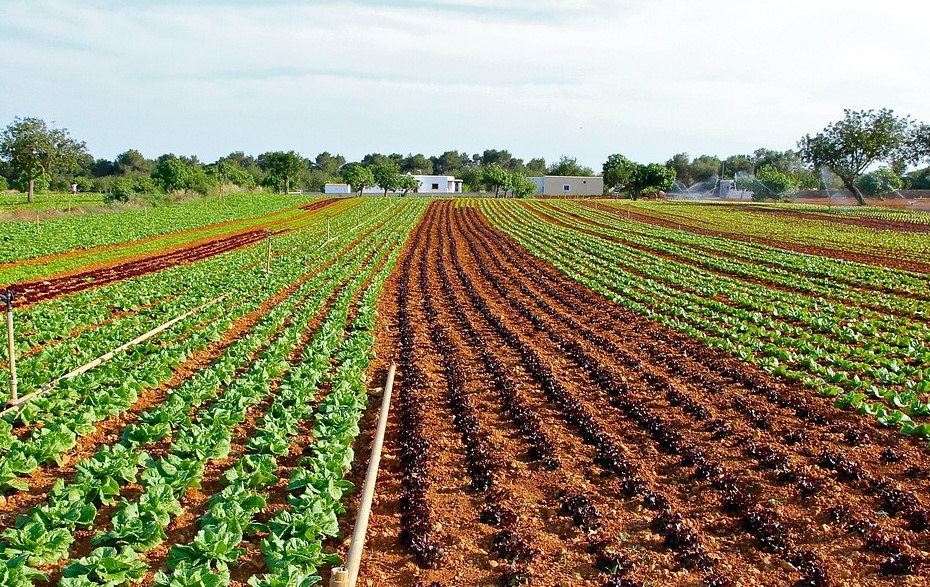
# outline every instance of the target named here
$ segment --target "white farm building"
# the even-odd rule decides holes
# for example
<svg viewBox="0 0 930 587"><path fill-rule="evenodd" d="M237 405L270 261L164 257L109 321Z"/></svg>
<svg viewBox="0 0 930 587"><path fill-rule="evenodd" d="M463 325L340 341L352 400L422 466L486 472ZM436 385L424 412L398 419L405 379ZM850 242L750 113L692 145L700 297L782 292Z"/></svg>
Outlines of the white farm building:
<svg viewBox="0 0 930 587"><path fill-rule="evenodd" d="M415 192L421 194L462 194L463 181L452 176L424 175L413 175L412 177L419 182L419 187ZM333 183L324 185L324 194L352 194L352 189L348 184L342 183ZM363 191L364 194L383 194L384 190L376 185L367 187ZM402 193L397 191L391 191L388 193Z"/></svg>
<svg viewBox="0 0 930 587"><path fill-rule="evenodd" d="M598 196L603 195L604 186L602 177L572 176L542 176L526 178L536 183L537 187L537 195L564 196Z"/></svg>

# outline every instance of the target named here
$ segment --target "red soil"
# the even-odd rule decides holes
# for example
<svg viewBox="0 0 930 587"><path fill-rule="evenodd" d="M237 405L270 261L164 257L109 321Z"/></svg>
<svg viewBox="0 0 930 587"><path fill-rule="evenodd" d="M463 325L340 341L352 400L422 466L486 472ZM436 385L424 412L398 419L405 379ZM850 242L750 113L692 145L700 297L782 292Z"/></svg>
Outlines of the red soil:
<svg viewBox="0 0 930 587"><path fill-rule="evenodd" d="M610 576L594 567L598 555L624 555L632 567L625 576L643 584L696 585L727 577L736 585L791 585L821 568L835 585L925 585L930 575L928 564L918 565L917 575L887 576L880 572L893 550L919 555L930 548L929 534L888 509L887 488L896 488L923 509L925 484L930 468L926 447L857 415L834 409L830 403L625 310L564 276L495 229L475 210L435 201L410 240L379 304L378 368L411 347L418 373L399 373L360 579L360 585L499 585L509 569L524 570L533 585L602 585ZM428 472L424 482L429 538L445 550L435 567L422 567L400 535L408 511L402 498L411 484L398 440L412 422L402 421L405 394L416 386ZM669 514L680 514L683 525L691 530L706 557L696 564L658 523L662 509L645 503L641 490L626 491L616 468L605 464L604 448L613 446L647 489L663 497ZM529 436L502 402L501 381L511 382L522 406L532 412L561 464L549 469L531 451L541 437ZM502 529L482 522L481 512L490 502L507 508L518 516L508 528L535 550L512 565L495 545ZM598 527L581 530L561 508L566 493L582 493L600 514ZM746 516L751 512L776 522L787 551L766 546ZM475 488L474 446L490 450L491 490ZM743 510L724 507L727 483L749 497ZM470 405L477 420L468 433L462 431L462 403ZM835 472L835 452L856 465L855 474ZM665 437L643 424L643 413L662 421ZM412 344L402 345L398 335L405 322L413 326ZM806 566L791 554L809 550L814 562ZM868 536L850 526L871 524ZM554 389L569 394L560 403ZM402 304L399 287L409 288Z"/></svg>

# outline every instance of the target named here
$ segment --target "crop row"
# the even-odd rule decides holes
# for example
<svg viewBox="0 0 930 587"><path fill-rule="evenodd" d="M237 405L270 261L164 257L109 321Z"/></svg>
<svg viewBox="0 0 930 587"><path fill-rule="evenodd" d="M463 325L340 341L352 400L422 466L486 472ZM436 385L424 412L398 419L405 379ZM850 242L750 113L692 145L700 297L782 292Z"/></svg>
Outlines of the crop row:
<svg viewBox="0 0 930 587"><path fill-rule="evenodd" d="M397 220L395 231L367 242L338 266L299 287L286 303L279 304L253 334L237 341L207 373L198 385L187 386L188 392L169 397L194 399L190 404L182 399L165 403L175 409L159 407L140 417L141 425L128 427L122 445L101 448L91 483L106 488L103 492L59 484L51 497L62 499L53 510L66 531L70 523L89 524L93 519L85 501L107 503L118 495L120 485L136 479L136 466L147 466L141 480L145 492L134 502L122 501L113 516L113 530L99 534L96 542L106 545L65 567L62 585L98 582L101 567L123 566L131 569L130 579L137 579L142 568L132 552L149 550L164 538L164 528L177 511L177 498L203 474L204 459L222 458L230 446L229 427L242 421L245 408L259 402L276 379L276 399L265 416L263 426L247 444L252 459L243 460L225 475L234 487L237 479L250 483L266 477L272 455L288 449L286 440L296 424L295 417L309 418L310 412L285 409L285 404L306 406L301 400L312 396L314 384L328 368L328 357L341 336L348 306L361 282L371 281L356 316L357 327L340 353L342 376L338 370L332 390L355 394L355 402L336 393L340 406L348 404L356 422L364 405L365 389L358 382L367 360L374 300L392 263L374 263L380 269L377 275L356 274L354 288L344 283L340 300L294 370L286 359L300 343L302 328L338 281L333 278L371 262L369 251L383 249L382 257L405 235L419 211L410 209ZM171 584L205 574L202 563L217 564L238 551L229 532L229 525L215 522L225 514L227 522L260 505L261 500L228 488L214 498L204 526L192 545L176 547L170 559L182 574L166 580ZM168 435L178 426L178 435L167 456L152 460L138 447ZM196 405L213 395L218 385L226 385L223 395L197 416L196 423L185 415L186 405ZM269 333L274 340L243 373L234 365L246 362ZM23 577L31 574L24 562L8 544L4 551ZM278 541L263 547L269 557L280 556ZM33 525L42 521L41 507L31 511ZM317 426L317 442L333 432ZM315 292L315 303L304 298L314 290L314 283L324 288ZM28 523L23 519L12 532L20 532ZM67 543L60 532L46 532ZM301 548L287 556L300 558ZM206 560L189 559L199 552ZM292 563L280 567L291 573ZM327 413L338 413L341 408L333 407ZM209 559L209 552L221 558Z"/></svg>
<svg viewBox="0 0 930 587"><path fill-rule="evenodd" d="M7 484L19 475L31 472L41 463L54 460L74 446L78 437L93 431L95 422L122 412L135 403L141 393L171 378L173 370L194 352L221 338L235 320L259 307L263 299L256 294L249 274L239 272L234 283L246 302L225 306L217 304L205 313L192 316L168 332L180 331L181 336L162 345L151 342L77 378L67 380L47 396L34 401L9 418L11 423L30 424L40 420L43 426L14 436L9 423L1 424L0 433L6 433L9 441L0 459L0 482ZM335 258L342 246L335 241L327 251L313 251L295 257L292 263L280 268L273 279L279 288L306 272L305 261L321 253ZM193 277L211 283L200 273L195 271ZM264 291L272 291L266 281ZM225 267L211 264L214 270Z"/></svg>
<svg viewBox="0 0 930 587"><path fill-rule="evenodd" d="M537 221L511 206L508 210L496 204L489 212L494 220L536 254L551 262L574 278L591 286L622 305L738 355L745 360L755 361L771 372L800 380L826 394L836 395L848 389L841 399L845 403L858 400L860 410L873 412L882 423L900 425L906 433L927 434L926 426L916 424L908 414L921 415L927 409L916 387L926 383L925 379L914 372L910 378L895 375L904 366L890 362L874 365L849 358L850 349L835 344L831 346L824 336L814 340L806 330L764 315L760 312L741 309L707 297L717 295L717 290L706 285L710 278L691 274L692 270L682 272L668 263L638 257L635 267L614 243ZM888 404L868 402L859 388ZM865 372L861 375L854 370L862 365L875 379L871 382ZM897 388L886 386L882 380L895 381ZM823 348L835 346L835 353Z"/></svg>
<svg viewBox="0 0 930 587"><path fill-rule="evenodd" d="M0 238L5 245L0 256L0 263L8 263L48 255L139 240L163 234L196 229L215 224L254 218L276 213L306 202L305 197L240 194L206 199L148 210L129 210L111 214L80 215L41 222L39 230L41 238L36 239L35 226L30 222L0 222Z"/></svg>

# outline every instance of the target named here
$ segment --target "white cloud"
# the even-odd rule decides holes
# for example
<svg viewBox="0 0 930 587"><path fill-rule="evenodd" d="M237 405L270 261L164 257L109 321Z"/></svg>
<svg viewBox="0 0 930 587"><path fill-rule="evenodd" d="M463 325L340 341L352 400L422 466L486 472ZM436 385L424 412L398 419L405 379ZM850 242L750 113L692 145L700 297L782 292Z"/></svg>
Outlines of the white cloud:
<svg viewBox="0 0 930 587"><path fill-rule="evenodd" d="M890 108L930 121L930 77L923 53L914 49L930 9L901 0L880 3L788 0L778 3L666 0L613 2L605 0L541 1L441 0L398 3L179 1L140 2L39 0L28 3L4 2L0 30L0 66L17 85L0 100L0 118L34 114L59 122L88 143L95 155L110 157L131 146L153 155L168 151L197 154L207 160L239 148L254 153L273 148L295 148L309 155L328 148L356 159L373 150L436 153L446 149L508 148L521 157L572 155L596 169L610 152L622 152L638 160L664 160L679 151L727 155L764 146L783 149L842 115L842 108Z"/></svg>

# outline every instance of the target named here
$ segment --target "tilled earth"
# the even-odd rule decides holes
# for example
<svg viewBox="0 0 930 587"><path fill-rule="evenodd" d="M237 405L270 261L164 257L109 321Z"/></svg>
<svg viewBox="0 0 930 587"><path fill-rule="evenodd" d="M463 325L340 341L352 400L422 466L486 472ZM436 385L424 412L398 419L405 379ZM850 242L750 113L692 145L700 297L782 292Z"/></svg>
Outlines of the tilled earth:
<svg viewBox="0 0 930 587"><path fill-rule="evenodd" d="M378 355L382 365L396 357L399 369L378 489L360 576L362 585L732 585L927 585L930 577L930 511L924 508L930 463L925 446L834 407L825 401L621 308L535 258L490 225L478 210L439 200L429 207L382 295Z"/></svg>

